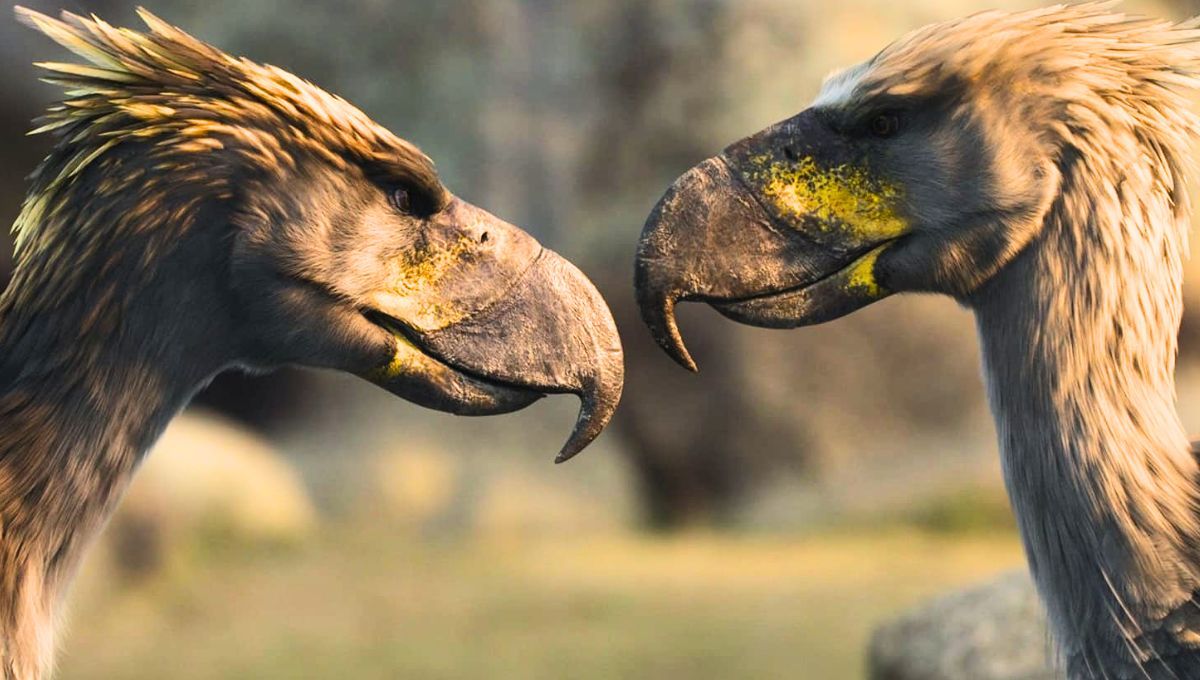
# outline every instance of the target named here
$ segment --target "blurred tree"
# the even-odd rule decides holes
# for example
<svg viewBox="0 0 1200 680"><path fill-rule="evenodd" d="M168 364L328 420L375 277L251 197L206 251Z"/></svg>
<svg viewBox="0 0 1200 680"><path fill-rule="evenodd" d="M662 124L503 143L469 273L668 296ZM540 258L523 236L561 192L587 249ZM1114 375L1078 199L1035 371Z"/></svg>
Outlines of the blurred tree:
<svg viewBox="0 0 1200 680"><path fill-rule="evenodd" d="M764 403L743 369L745 361L735 327L701 309L680 310L688 330L688 345L704 370L696 376L681 369L656 347L642 325L625 277L603 288L618 323L626 353L626 392L613 425L635 474L646 523L657 530L699 525L721 525L735 521L740 508L775 473L788 471L802 473L810 469L813 447L807 437L807 422Z"/></svg>
<svg viewBox="0 0 1200 680"><path fill-rule="evenodd" d="M626 251L636 232L627 229L628 237L606 260L600 284L622 330L627 365L625 394L614 424L637 479L647 523L658 529L729 521L762 479L782 467L804 469L808 454L803 421L773 422L781 414L766 408L742 375L736 327L706 315L689 324L688 343L698 358L712 357L699 377L687 373L664 357L645 332L632 296L631 253ZM722 27L730 7L727 3L666 0L623 0L590 17L604 28L593 31L592 60L596 67L592 114L595 122L581 170L581 200L591 215L636 227L648 210L641 202L667 183L671 174L712 152L711 120L720 106L722 94L713 77L724 66ZM670 115L682 109L687 116Z"/></svg>

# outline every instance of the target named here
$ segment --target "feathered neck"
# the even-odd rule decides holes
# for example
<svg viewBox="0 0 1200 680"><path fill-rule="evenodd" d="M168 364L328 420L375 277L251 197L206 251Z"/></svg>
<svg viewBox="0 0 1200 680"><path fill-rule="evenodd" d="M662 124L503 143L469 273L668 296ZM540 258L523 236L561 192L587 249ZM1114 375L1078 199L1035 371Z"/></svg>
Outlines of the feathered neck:
<svg viewBox="0 0 1200 680"><path fill-rule="evenodd" d="M1200 472L1175 409L1174 370L1187 225L1179 139L1148 136L1144 126L1110 126L1104 133L1077 126L1060 162L1062 189L1038 237L973 299L1007 484L1035 580L1049 610L1052 625L1072 678L1142 678L1145 670L1169 669L1181 677L1198 677L1200 622L1182 614L1193 610L1200 584Z"/></svg>
<svg viewBox="0 0 1200 680"><path fill-rule="evenodd" d="M113 510L142 456L174 414L185 405L195 391L236 357L228 302L218 280L224 267L220 245L211 228L195 230L170 244L151 240L125 243L127 247L73 253L69 265L27 252L19 259L12 283L0 297L0 678L23 680L48 676L52 656L55 613L82 552ZM155 225L145 222L141 232L153 232ZM112 225L91 224L96 230Z"/></svg>

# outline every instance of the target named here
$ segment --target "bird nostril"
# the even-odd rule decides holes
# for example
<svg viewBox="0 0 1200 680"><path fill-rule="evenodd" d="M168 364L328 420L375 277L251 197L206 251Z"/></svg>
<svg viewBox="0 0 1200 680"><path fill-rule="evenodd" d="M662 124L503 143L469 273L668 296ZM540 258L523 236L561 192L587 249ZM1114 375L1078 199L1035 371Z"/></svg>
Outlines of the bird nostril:
<svg viewBox="0 0 1200 680"><path fill-rule="evenodd" d="M484 232L480 237L479 241L481 242L479 243L487 243L489 239L489 235L488 232Z"/></svg>

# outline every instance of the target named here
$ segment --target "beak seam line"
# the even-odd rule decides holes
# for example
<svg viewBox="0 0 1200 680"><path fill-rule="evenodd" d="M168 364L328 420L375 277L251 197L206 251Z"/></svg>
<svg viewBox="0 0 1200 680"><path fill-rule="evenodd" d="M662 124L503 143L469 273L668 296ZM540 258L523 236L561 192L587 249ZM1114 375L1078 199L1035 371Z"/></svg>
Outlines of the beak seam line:
<svg viewBox="0 0 1200 680"><path fill-rule="evenodd" d="M849 259L849 263L809 282L777 290L764 292L741 298L723 298L711 296L701 296L689 297L686 301L694 301L706 304L735 304L749 302L784 295L801 291L833 278L845 272L853 266L865 255L877 249L883 250L887 246L898 241L900 237L881 241L858 250Z"/></svg>

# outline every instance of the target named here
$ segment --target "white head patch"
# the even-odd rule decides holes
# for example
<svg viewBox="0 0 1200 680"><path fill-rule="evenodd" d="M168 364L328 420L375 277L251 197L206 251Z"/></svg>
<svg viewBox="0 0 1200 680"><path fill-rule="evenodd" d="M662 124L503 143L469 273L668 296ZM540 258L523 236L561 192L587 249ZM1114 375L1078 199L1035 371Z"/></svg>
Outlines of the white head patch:
<svg viewBox="0 0 1200 680"><path fill-rule="evenodd" d="M864 62L853 66L832 72L825 80L819 93L811 106L829 108L841 106L849 101L863 77L869 70L870 62Z"/></svg>

